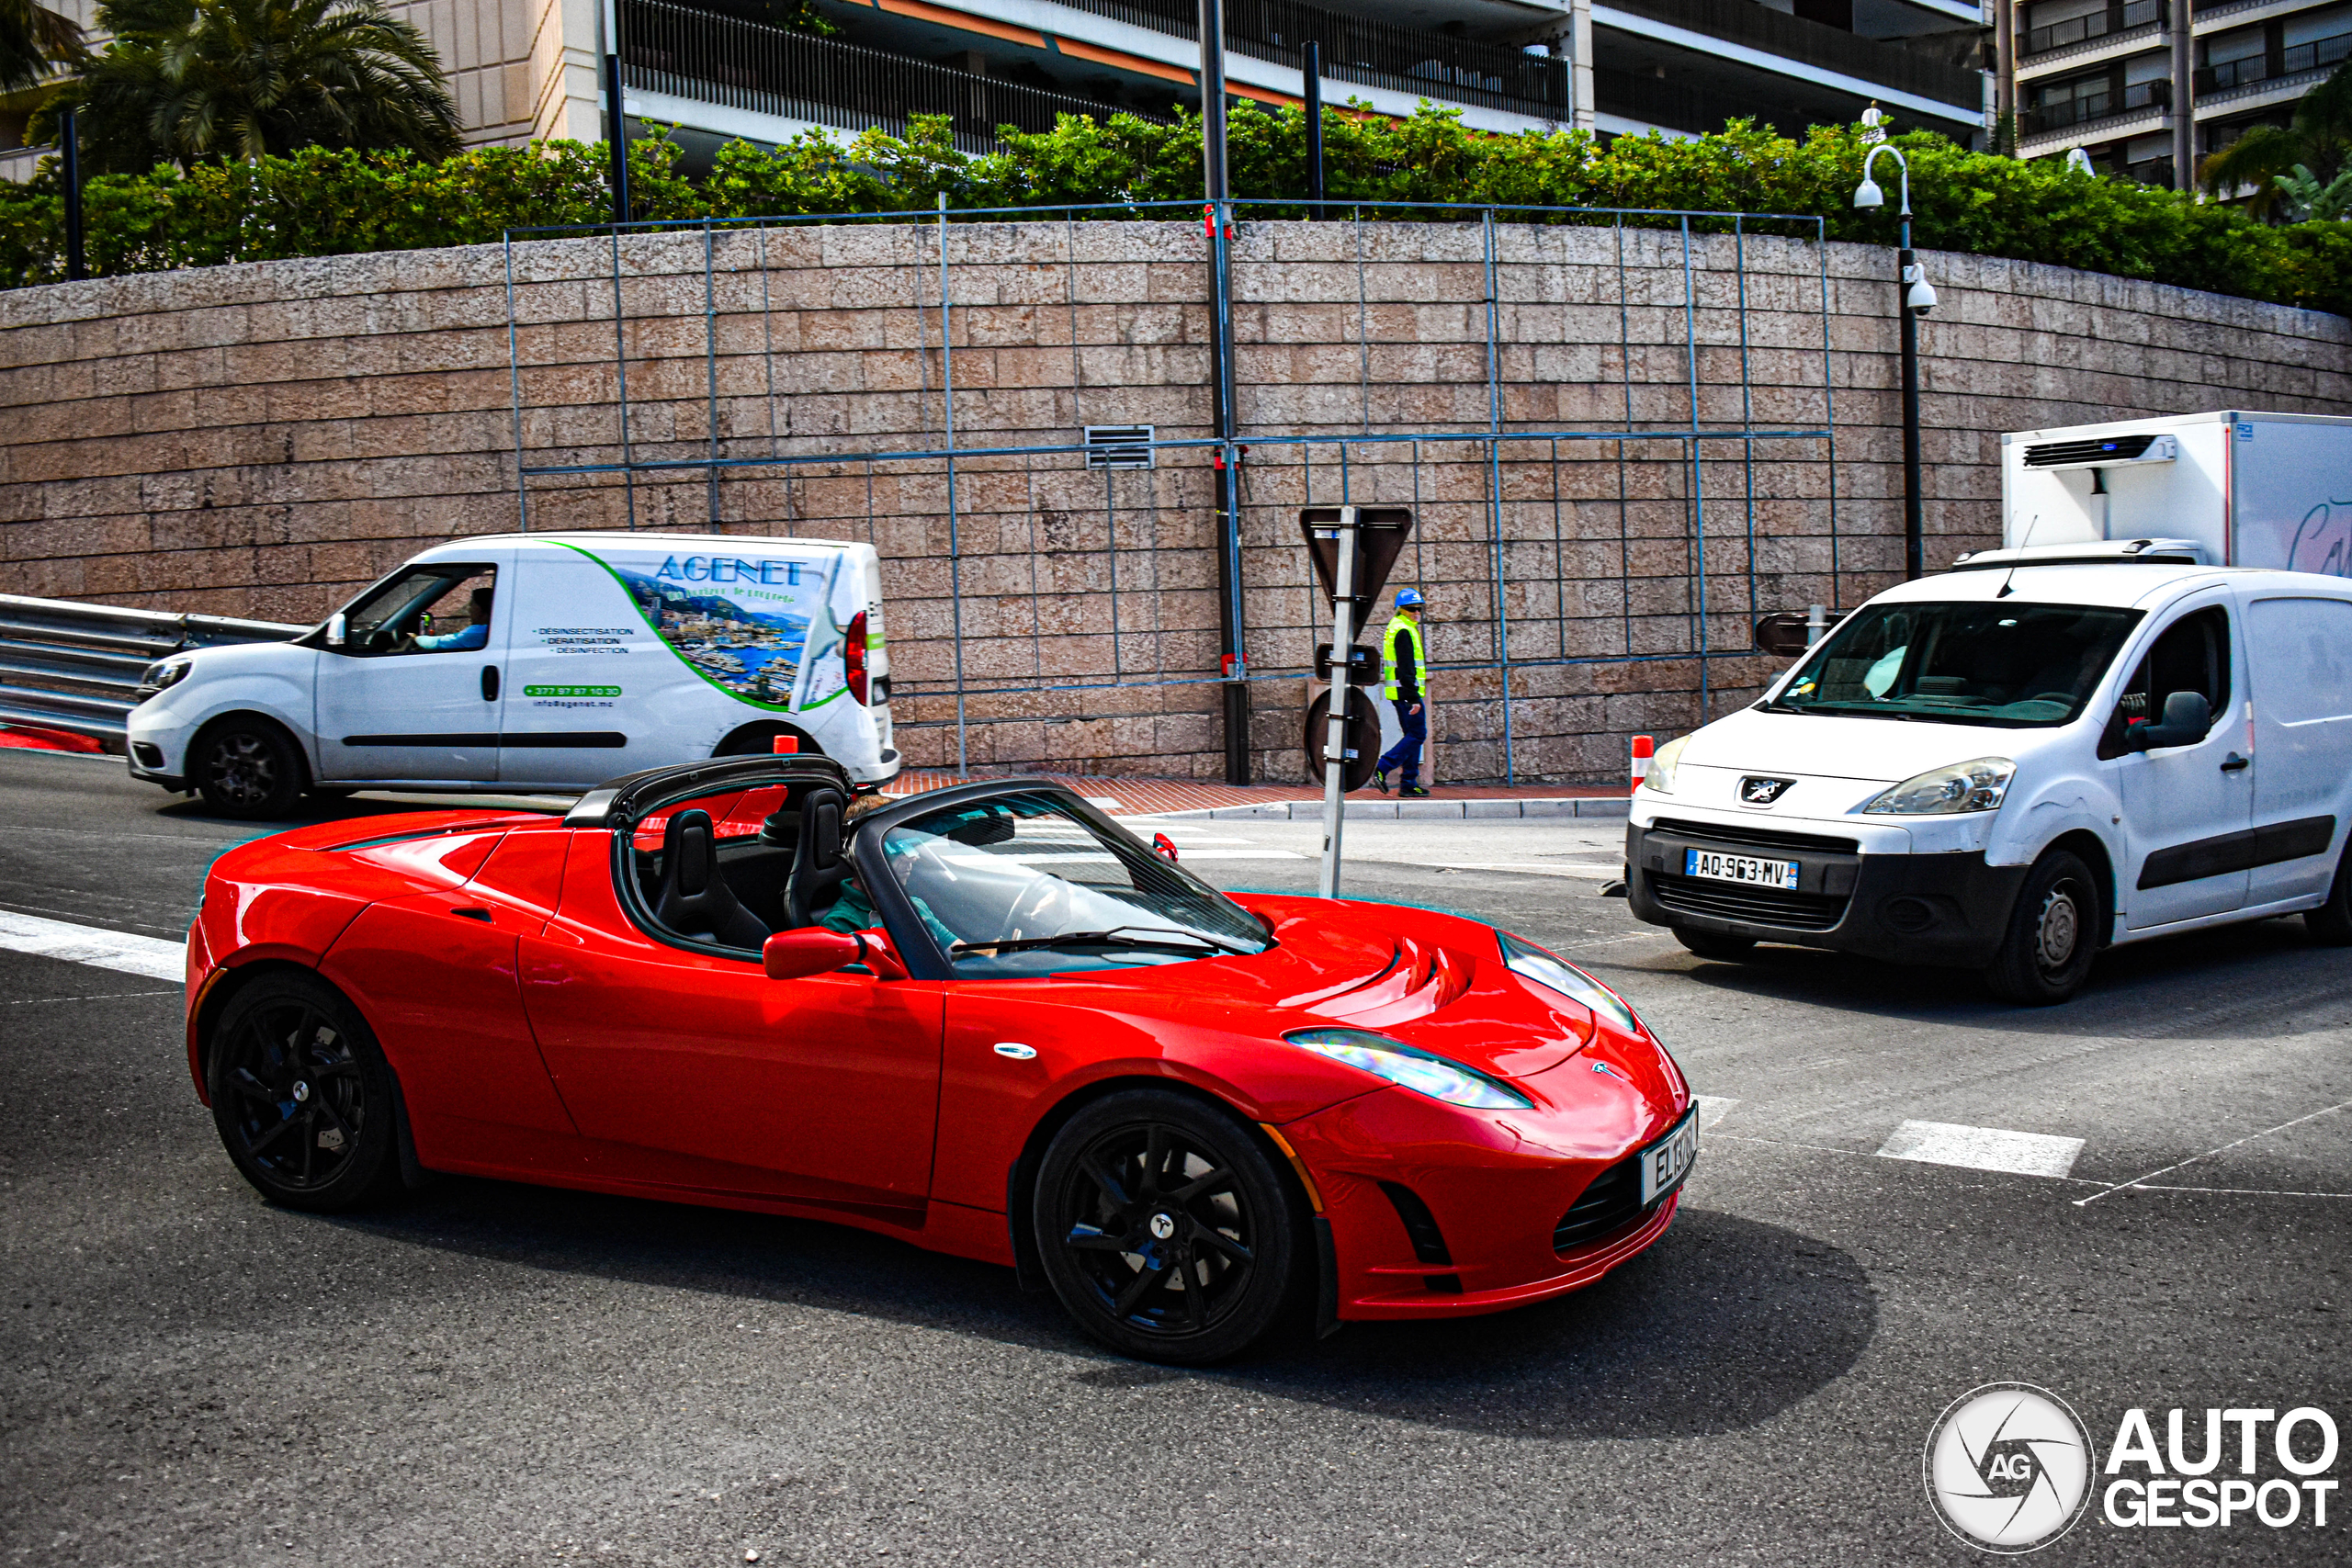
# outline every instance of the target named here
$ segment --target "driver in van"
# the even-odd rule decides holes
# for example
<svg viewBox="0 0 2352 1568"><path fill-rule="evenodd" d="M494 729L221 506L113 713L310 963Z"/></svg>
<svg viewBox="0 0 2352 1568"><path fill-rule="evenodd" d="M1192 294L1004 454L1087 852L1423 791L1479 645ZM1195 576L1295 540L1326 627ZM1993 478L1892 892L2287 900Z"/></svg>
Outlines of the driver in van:
<svg viewBox="0 0 2352 1568"><path fill-rule="evenodd" d="M414 638L414 647L421 651L460 651L478 650L487 647L493 594L492 588L485 586L473 589L469 598L469 624L454 633L419 636Z"/></svg>

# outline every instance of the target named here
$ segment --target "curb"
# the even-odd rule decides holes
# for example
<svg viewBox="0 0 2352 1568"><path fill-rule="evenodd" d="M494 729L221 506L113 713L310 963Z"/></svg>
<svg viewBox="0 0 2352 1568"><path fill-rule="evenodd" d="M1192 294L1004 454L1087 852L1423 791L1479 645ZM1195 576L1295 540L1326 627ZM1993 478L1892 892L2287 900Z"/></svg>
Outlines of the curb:
<svg viewBox="0 0 2352 1568"><path fill-rule="evenodd" d="M1625 798L1569 798L1382 801L1351 799L1343 803L1345 820L1443 820L1528 818L1627 818L1631 802ZM1324 807L1320 801L1274 803L1127 814L1161 819L1197 819L1321 820Z"/></svg>

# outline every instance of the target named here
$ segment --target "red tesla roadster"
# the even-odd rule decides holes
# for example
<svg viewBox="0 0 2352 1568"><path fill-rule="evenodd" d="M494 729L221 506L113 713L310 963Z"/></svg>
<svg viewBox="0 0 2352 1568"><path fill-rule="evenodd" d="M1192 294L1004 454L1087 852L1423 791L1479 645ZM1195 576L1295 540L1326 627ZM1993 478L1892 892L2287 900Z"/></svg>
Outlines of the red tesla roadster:
<svg viewBox="0 0 2352 1568"><path fill-rule="evenodd" d="M890 802L855 801L847 774L820 757L724 760L649 771L596 789L563 817L481 810L331 823L243 844L213 865L188 945L189 1062L233 1163L268 1200L299 1209L341 1210L443 1171L820 1218L1017 1269L1024 1283L1049 1286L1087 1332L1129 1355L1190 1364L1232 1356L1276 1326L1490 1313L1589 1285L1661 1235L1697 1148L1687 1083L1665 1049L1615 994L1540 947L1464 918L1390 906L1218 893L1062 788L1029 780L978 784Z"/></svg>

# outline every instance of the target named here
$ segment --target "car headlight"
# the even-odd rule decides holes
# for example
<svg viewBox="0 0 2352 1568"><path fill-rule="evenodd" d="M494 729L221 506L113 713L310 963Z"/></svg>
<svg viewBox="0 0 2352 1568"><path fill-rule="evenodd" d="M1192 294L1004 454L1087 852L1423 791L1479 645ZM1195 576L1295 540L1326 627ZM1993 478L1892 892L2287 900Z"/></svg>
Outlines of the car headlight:
<svg viewBox="0 0 2352 1568"><path fill-rule="evenodd" d="M1534 1102L1510 1087L1472 1067L1369 1031L1334 1027L1295 1031L1283 1036L1287 1043L1353 1066L1403 1087L1451 1104L1474 1108L1530 1109Z"/></svg>
<svg viewBox="0 0 2352 1568"><path fill-rule="evenodd" d="M1523 977L1579 1003L1629 1034L1646 1032L1630 1006L1607 987L1544 950L1510 933L1498 931L1505 966Z"/></svg>
<svg viewBox="0 0 2352 1568"><path fill-rule="evenodd" d="M1643 782L1643 786L1665 794L1672 793L1674 773L1677 762L1690 736L1683 736L1669 741L1657 749L1650 761L1650 767Z"/></svg>
<svg viewBox="0 0 2352 1568"><path fill-rule="evenodd" d="M2013 761L1989 756L1923 773L1884 790L1861 807L1864 813L1908 815L1955 814L1996 810L2002 804L2016 770Z"/></svg>
<svg viewBox="0 0 2352 1568"><path fill-rule="evenodd" d="M142 675L136 692L137 698L141 701L173 686L184 680L192 671L192 660L185 659L167 659L149 666Z"/></svg>

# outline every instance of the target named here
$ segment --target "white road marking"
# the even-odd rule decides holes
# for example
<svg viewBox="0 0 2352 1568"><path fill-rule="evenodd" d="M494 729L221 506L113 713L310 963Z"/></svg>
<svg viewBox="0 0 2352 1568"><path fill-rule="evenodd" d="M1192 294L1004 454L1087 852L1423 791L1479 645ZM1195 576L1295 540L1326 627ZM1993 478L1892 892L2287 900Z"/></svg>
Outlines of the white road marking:
<svg viewBox="0 0 2352 1568"><path fill-rule="evenodd" d="M1493 871L1582 879L1614 879L1623 874L1622 865L1592 863L1542 864L1527 862L1488 863L1432 862L1406 860L1405 863L1430 864L1447 869ZM1365 855L1357 858L1390 858L1384 856Z"/></svg>
<svg viewBox="0 0 2352 1568"><path fill-rule="evenodd" d="M2352 1100L2346 1100L2312 1112L2244 1137L2126 1182L2115 1184L2075 1202L2075 1206L2083 1206L2123 1189L2140 1187L2159 1176L2165 1175L2243 1145L2318 1118L2336 1113L2352 1107Z"/></svg>
<svg viewBox="0 0 2352 1568"><path fill-rule="evenodd" d="M1703 1131L1716 1124L1742 1101L1736 1098L1699 1095L1693 1097L1699 1111L1699 1128Z"/></svg>
<svg viewBox="0 0 2352 1568"><path fill-rule="evenodd" d="M185 980L187 969L186 944L10 912L0 912L0 949L65 960L159 980Z"/></svg>
<svg viewBox="0 0 2352 1568"><path fill-rule="evenodd" d="M1180 843L1178 847L1182 861L1208 860L1271 860L1308 858L1298 852L1276 849L1242 849L1202 848Z"/></svg>
<svg viewBox="0 0 2352 1568"><path fill-rule="evenodd" d="M1876 1153L1883 1157L2041 1177L2067 1178L2084 1145L2084 1139L1913 1120L1902 1122Z"/></svg>

